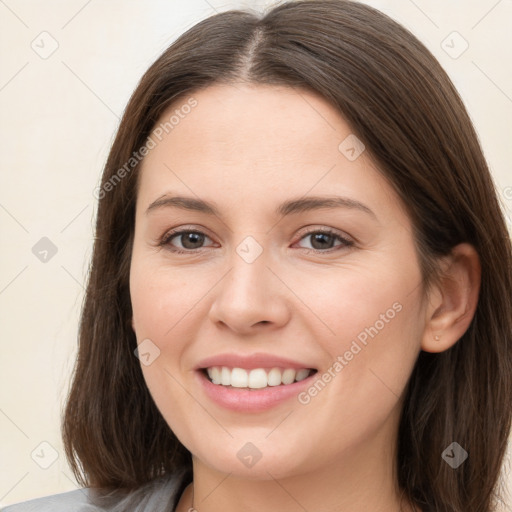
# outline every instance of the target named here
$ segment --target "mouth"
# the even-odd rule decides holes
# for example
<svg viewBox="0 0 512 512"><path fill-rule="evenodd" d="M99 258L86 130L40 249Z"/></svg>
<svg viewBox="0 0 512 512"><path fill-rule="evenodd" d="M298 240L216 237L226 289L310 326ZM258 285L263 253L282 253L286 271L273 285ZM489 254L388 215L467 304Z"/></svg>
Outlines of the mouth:
<svg viewBox="0 0 512 512"><path fill-rule="evenodd" d="M212 384L230 389L249 390L256 390L268 388L276 388L286 386L304 380L318 372L313 368L286 368L282 367L262 368L256 368L246 369L237 367L217 366L206 367L199 370Z"/></svg>

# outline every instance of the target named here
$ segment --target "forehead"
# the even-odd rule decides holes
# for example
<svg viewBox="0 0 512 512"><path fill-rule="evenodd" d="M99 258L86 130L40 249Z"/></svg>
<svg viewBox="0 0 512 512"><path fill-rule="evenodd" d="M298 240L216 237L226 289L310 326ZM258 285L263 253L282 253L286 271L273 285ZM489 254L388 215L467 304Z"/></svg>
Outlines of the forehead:
<svg viewBox="0 0 512 512"><path fill-rule="evenodd" d="M344 133L350 133L350 129L335 109L319 96L306 90L279 86L235 84L231 85L216 84L192 94L196 104L188 114L184 114L169 132L177 146L188 142L187 147L194 145L196 151L188 154L196 159L207 153L220 161L236 160L242 150L245 157L250 156L253 162L278 163L282 161L302 161L316 153L337 153L337 139ZM169 118L171 113L182 110L190 97L185 97L169 108L157 125Z"/></svg>
<svg viewBox="0 0 512 512"><path fill-rule="evenodd" d="M397 204L390 186L363 153L356 159L349 159L344 152L347 140L352 143L355 136L339 112L322 97L307 90L276 86L236 84L232 85L217 84L183 97L167 109L155 126L152 137L156 144L142 162L138 201L147 205L169 189L206 198L212 198L220 204L225 199L232 203L237 199L248 207L257 203L260 207L274 197L276 203L291 196L295 197L309 194L338 193L345 195L359 195L360 201L371 195L384 209L383 194Z"/></svg>

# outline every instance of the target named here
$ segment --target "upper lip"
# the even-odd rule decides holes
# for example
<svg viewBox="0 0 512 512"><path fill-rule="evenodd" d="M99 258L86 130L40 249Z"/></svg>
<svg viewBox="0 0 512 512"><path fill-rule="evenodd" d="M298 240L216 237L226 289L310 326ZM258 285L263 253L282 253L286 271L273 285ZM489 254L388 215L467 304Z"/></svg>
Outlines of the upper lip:
<svg viewBox="0 0 512 512"><path fill-rule="evenodd" d="M223 366L231 368L241 368L248 369L277 367L299 369L305 369L313 368L311 365L275 355L263 353L256 353L249 355L241 355L230 353L220 354L206 358L200 361L195 369L203 369L215 366Z"/></svg>

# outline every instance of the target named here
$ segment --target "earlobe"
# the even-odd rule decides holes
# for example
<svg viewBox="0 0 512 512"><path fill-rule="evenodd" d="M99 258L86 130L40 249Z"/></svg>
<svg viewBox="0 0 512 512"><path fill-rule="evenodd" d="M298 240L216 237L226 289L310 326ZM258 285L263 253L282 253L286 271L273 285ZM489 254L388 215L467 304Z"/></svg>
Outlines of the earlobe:
<svg viewBox="0 0 512 512"><path fill-rule="evenodd" d="M426 322L421 347L425 352L442 352L453 346L463 335L467 330L474 316L478 301L481 279L481 269L479 256L475 248L471 244L463 243L453 248L452 252L443 263L443 272L439 282L429 294L430 300L426 310Z"/></svg>

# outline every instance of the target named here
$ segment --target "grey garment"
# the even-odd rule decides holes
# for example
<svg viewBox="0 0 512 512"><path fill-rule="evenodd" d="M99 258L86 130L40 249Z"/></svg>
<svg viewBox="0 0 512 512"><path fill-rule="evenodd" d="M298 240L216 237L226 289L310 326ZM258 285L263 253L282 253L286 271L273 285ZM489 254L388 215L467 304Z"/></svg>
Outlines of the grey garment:
<svg viewBox="0 0 512 512"><path fill-rule="evenodd" d="M192 479L189 471L184 470L171 476L158 478L136 490L129 493L121 491L103 492L96 489L87 488L35 499L5 507L0 512L174 512L184 489Z"/></svg>

